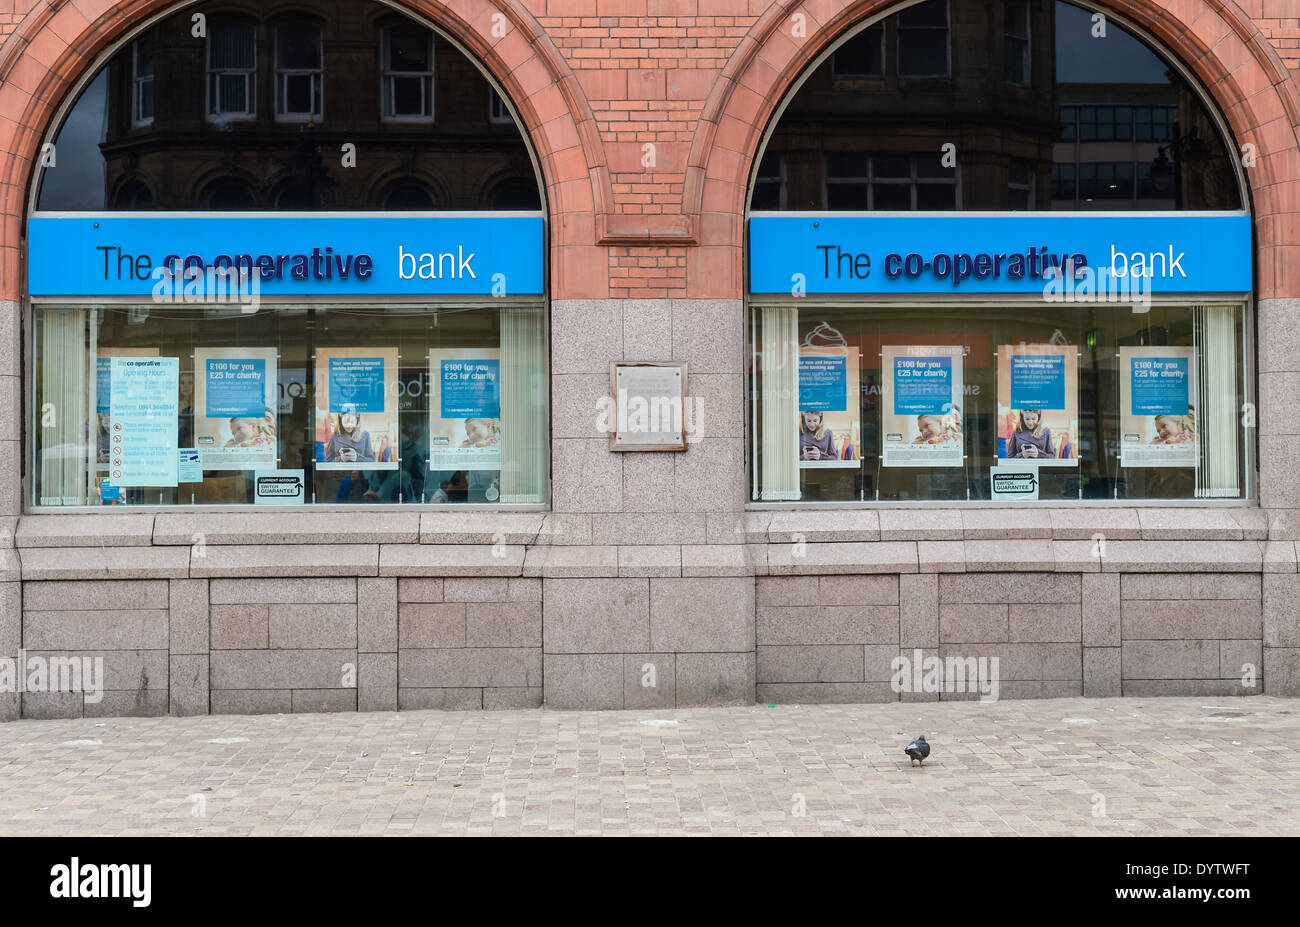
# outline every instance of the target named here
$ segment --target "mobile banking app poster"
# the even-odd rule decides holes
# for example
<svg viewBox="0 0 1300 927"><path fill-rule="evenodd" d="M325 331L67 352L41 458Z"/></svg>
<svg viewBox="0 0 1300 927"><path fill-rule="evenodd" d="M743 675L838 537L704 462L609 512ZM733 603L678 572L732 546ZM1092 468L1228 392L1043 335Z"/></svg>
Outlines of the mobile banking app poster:
<svg viewBox="0 0 1300 927"><path fill-rule="evenodd" d="M323 348L317 350L315 366L316 428L316 469L321 470L397 470L399 443L397 390L398 348Z"/></svg>
<svg viewBox="0 0 1300 927"><path fill-rule="evenodd" d="M203 470L246 470L275 468L277 455L276 415L278 386L276 349L272 347L195 348L194 407L194 444L200 450Z"/></svg>
<svg viewBox="0 0 1300 927"><path fill-rule="evenodd" d="M1000 463L1034 464L1040 466L1078 466L1078 358L1076 345L1022 344L998 346L998 437L997 458Z"/></svg>
<svg viewBox="0 0 1300 927"><path fill-rule="evenodd" d="M799 467L804 468L858 468L861 460L861 438L859 372L859 348L842 345L802 345L799 350L798 372L799 446Z"/></svg>
<svg viewBox="0 0 1300 927"><path fill-rule="evenodd" d="M1197 389L1194 347L1120 347L1121 391L1120 395L1121 467L1196 467L1199 462L1199 439L1196 410Z"/></svg>
<svg viewBox="0 0 1300 927"><path fill-rule="evenodd" d="M495 471L501 468L501 442L502 438L500 349L476 348L433 349L429 352L430 390L430 434L429 467L430 471L482 470Z"/></svg>
<svg viewBox="0 0 1300 927"><path fill-rule="evenodd" d="M882 402L882 464L888 467L931 467L962 466L964 457L964 435L962 401L964 391L962 346L882 346L883 397Z"/></svg>

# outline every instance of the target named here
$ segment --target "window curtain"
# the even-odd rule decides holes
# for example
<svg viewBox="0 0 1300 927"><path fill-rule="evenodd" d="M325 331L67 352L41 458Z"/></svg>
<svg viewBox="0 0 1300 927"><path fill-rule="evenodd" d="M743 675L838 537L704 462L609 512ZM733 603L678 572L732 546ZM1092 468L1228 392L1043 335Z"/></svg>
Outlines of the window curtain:
<svg viewBox="0 0 1300 927"><path fill-rule="evenodd" d="M546 495L547 421L545 402L546 381L543 308L539 306L505 308L501 315L501 379L502 453L500 499L501 504L520 504L543 503Z"/></svg>
<svg viewBox="0 0 1300 927"><path fill-rule="evenodd" d="M89 501L97 444L97 420L94 415L96 399L92 389L88 395L88 359L95 356L93 349L88 353L85 345L86 309L48 309L42 311L41 372L40 402L35 411L35 422L40 441L40 505L87 505Z"/></svg>
<svg viewBox="0 0 1300 927"><path fill-rule="evenodd" d="M1200 444L1201 461L1197 471L1196 497L1213 498L1239 498L1242 492L1241 479L1239 429L1239 348L1237 336L1237 307L1233 305L1198 305L1193 307L1198 351L1197 407L1195 411Z"/></svg>
<svg viewBox="0 0 1300 927"><path fill-rule="evenodd" d="M792 501L801 498L798 459L798 309L794 307L763 307L758 310L759 339L755 339L753 366L758 381L759 443L755 455L759 501Z"/></svg>

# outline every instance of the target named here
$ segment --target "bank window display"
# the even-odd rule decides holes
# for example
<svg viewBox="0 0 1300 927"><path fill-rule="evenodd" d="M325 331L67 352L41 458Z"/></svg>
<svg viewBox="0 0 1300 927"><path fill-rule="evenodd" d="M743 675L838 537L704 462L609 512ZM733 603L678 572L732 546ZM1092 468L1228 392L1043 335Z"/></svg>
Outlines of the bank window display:
<svg viewBox="0 0 1300 927"><path fill-rule="evenodd" d="M1135 313L1130 305L1069 309L1017 301L1001 305L757 306L752 310L753 501L909 502L990 500L997 466L1030 467L1037 481L1035 498L1042 501L1246 499L1248 436L1240 421L1242 405L1249 400L1244 349L1245 311L1241 303L1169 303Z"/></svg>
<svg viewBox="0 0 1300 927"><path fill-rule="evenodd" d="M306 503L469 504L533 504L545 502L545 337L542 305L306 304L264 306L250 315L237 306L168 306L116 303L95 305L38 304L34 313L36 402L44 418L36 432L33 503L43 506L114 504L184 505L253 503L257 475L282 472L304 481Z"/></svg>
<svg viewBox="0 0 1300 927"><path fill-rule="evenodd" d="M1249 501L1253 492L1255 437L1241 410L1253 402L1251 225L1240 171L1226 125L1178 65L1113 17L1095 34L1092 5L1061 0L953 0L907 5L873 23L898 40L898 74L949 73L949 81L887 81L889 93L843 82L831 57L802 78L768 132L761 158L787 165L779 204L756 173L748 222L750 499L757 503L1043 503Z"/></svg>
<svg viewBox="0 0 1300 927"><path fill-rule="evenodd" d="M477 65L438 32L383 5L266 0L255 13L203 2L162 18L121 45L100 70L84 79L64 121L49 134L60 156L37 169L25 224L28 350L26 498L37 507L256 505L541 505L548 498L545 237L538 178L528 146L514 121L499 122L485 103L495 89ZM465 91L444 103L439 121L396 125L386 114L432 115L434 77ZM193 35L193 14L207 16L207 35ZM205 120L222 122L219 134L194 130ZM356 146L355 161L339 156L343 140ZM330 117L317 131L328 97Z"/></svg>

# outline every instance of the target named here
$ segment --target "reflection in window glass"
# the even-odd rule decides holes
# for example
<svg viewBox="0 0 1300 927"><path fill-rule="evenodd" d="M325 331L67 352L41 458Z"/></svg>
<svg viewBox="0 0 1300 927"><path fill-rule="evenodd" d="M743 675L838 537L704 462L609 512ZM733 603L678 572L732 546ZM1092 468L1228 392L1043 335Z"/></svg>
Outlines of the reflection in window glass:
<svg viewBox="0 0 1300 927"><path fill-rule="evenodd" d="M772 208L798 210L874 208L875 181L866 172L836 163L834 152L868 151L881 162L933 152L921 164L937 160L942 146L952 143L962 178L956 192L920 191L911 200L933 206L902 206L899 193L880 194L890 207L982 210L1130 210L1135 211L1241 209L1242 203L1235 157L1203 99L1166 60L1112 19L1104 37L1093 37L1092 10L1065 1L966 0L952 10L941 0L900 9L846 42L805 79L787 102L763 152L787 161L781 205ZM890 54L877 81L847 82L841 78L874 65L867 57L872 35L881 35ZM1012 162L1029 162L1030 177L1043 179L1035 196L1009 176ZM907 79L947 75L946 82ZM807 154L819 151L828 155L823 162ZM1090 177L1086 192L1075 180Z"/></svg>
<svg viewBox="0 0 1300 927"><path fill-rule="evenodd" d="M208 43L208 113L214 117L236 117L251 116L255 110L256 50L255 46L256 30L251 23L215 23L210 26L211 31Z"/></svg>
<svg viewBox="0 0 1300 927"><path fill-rule="evenodd" d="M322 91L323 83L320 26L308 23L290 23L276 26L276 47L277 115L293 119L319 118L322 114Z"/></svg>
<svg viewBox="0 0 1300 927"><path fill-rule="evenodd" d="M884 73L884 24L876 24L863 31L849 40L833 54L832 67L835 77L881 77Z"/></svg>
<svg viewBox="0 0 1300 927"><path fill-rule="evenodd" d="M927 2L908 8L897 14L898 56L898 72L900 77L936 77L949 76L948 0L927 0Z"/></svg>
<svg viewBox="0 0 1300 927"><path fill-rule="evenodd" d="M488 103L493 89L477 65L437 33L377 2L316 4L319 18L305 20L301 5L289 0L262 0L255 12L233 17L223 5L203 1L161 19L115 54L86 86L51 139L60 157L38 174L37 210L87 212L125 208L119 192L131 180L151 190L153 209L173 211L286 208L378 211L396 178L411 175L437 179L439 210L492 210L509 181L534 187L532 202L541 203L536 172L524 140L506 106ZM353 167L340 163L341 140L355 144L358 156ZM238 195L215 190L224 178L236 178L245 187ZM194 36L192 15L207 15L207 36ZM434 120L436 84L457 88L440 103ZM296 184L308 187L309 197L283 197L281 191ZM221 131L195 131L203 118Z"/></svg>

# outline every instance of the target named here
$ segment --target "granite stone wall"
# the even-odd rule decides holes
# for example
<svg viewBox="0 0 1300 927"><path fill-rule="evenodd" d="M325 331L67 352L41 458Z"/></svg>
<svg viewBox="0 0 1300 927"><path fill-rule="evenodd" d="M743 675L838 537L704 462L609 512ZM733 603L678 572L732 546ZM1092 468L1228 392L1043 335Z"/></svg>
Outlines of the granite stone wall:
<svg viewBox="0 0 1300 927"><path fill-rule="evenodd" d="M1294 663L1300 644L1296 542L1268 538L1268 516L1260 509L1082 509L769 512L672 518L656 533L646 521L592 544L610 526L601 513L357 513L340 539L330 525L333 512L35 515L13 520L14 547L0 551L0 656L102 658L102 698L71 692L0 693L4 718L414 709L653 708L783 702L855 702L978 697L976 690L925 692L894 682L895 658L999 659L998 697L1300 694Z"/></svg>

